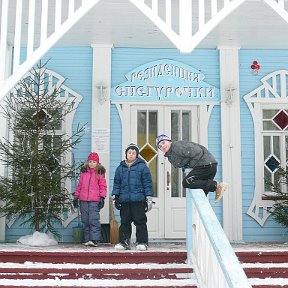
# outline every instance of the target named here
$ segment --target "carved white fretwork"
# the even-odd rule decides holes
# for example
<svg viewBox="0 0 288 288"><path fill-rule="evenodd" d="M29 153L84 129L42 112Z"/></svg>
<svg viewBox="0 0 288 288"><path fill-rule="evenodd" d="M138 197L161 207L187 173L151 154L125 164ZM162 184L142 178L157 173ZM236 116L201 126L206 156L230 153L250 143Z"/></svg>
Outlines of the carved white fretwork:
<svg viewBox="0 0 288 288"><path fill-rule="evenodd" d="M287 5L284 5L286 1L287 0L264 0L264 2L272 8L279 16L283 18L283 20L287 22L288 24L288 11L287 13L288 8Z"/></svg>
<svg viewBox="0 0 288 288"><path fill-rule="evenodd" d="M45 73L41 76L47 80L48 94L52 94L55 89L61 86L61 91L60 95L58 95L56 99L62 101L67 101L67 105L73 103L73 111L65 116L65 121L63 129L65 130L65 134L67 138L70 138L72 134L72 125L75 113L78 106L82 100L83 97L79 94L65 85L63 84L65 79L64 77L57 73L49 69L45 69ZM65 229L75 218L79 217L79 215L71 205L67 213L62 215L62 225ZM73 160L71 151L63 156L63 159L65 159L65 162L71 164ZM66 179L65 186L67 191L71 191L72 186L71 179ZM10 228L17 219L18 217L16 216L10 220L6 219L6 225ZM11 93L17 93L18 85L11 90ZM27 73L27 75L23 77L25 78L32 74ZM71 198L72 201L72 195Z"/></svg>
<svg viewBox="0 0 288 288"><path fill-rule="evenodd" d="M278 104L287 105L288 98L287 94L288 80L288 70L278 70L267 75L261 79L262 85L244 96L244 98L250 110L253 119L254 125L255 151L255 187L254 196L249 208L247 214L253 218L262 226L263 226L270 214L267 210L273 206L274 201L270 200L263 200L262 197L264 189L263 161L262 150L261 126L262 122L261 111L261 106L266 105L276 105Z"/></svg>
<svg viewBox="0 0 288 288"><path fill-rule="evenodd" d="M5 96L20 79L24 76L27 71L41 59L49 49L55 45L60 38L64 35L85 15L101 0L82 0L76 4L74 0L65 1L61 0L54 1L55 3L51 5L48 0L42 1L29 0L29 1L17 0L16 4L10 0L3 0L0 9L1 13L0 56L0 100ZM41 27L39 44L36 40L37 32L34 26L36 22L37 17L40 17ZM24 47L22 43L26 43L26 59L21 58L21 47ZM11 33L14 34L14 40L11 44ZM13 23L8 23L10 18L14 18ZM24 29L28 29L28 33L23 33ZM11 75L8 75L10 70L13 70ZM12 54L11 47L15 47ZM7 55L12 55L12 60Z"/></svg>
<svg viewBox="0 0 288 288"><path fill-rule="evenodd" d="M169 0L164 1L156 0L149 1L141 0L129 0L133 4L145 14L151 21L155 23L159 28L182 53L191 53L193 50L222 20L236 9L244 2L248 0L236 0L224 1L220 0L202 1L182 0L178 2ZM172 23L179 23L179 28L179 32L174 31L178 29L178 27L172 27ZM174 12L178 10L178 14ZM209 17L206 15L212 15Z"/></svg>

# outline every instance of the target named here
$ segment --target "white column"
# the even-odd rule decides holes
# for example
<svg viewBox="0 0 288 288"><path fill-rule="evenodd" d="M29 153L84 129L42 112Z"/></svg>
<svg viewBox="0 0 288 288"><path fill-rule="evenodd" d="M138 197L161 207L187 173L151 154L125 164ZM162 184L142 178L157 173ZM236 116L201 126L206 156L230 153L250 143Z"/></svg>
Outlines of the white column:
<svg viewBox="0 0 288 288"><path fill-rule="evenodd" d="M111 55L112 45L96 45L92 45L93 51L93 68L92 91L92 114L91 137L91 151L97 152L99 155L101 164L106 168L107 192L107 199L104 207L101 211L101 223L105 224L109 223L109 203L108 199L109 193L109 181L110 149L110 98L111 76Z"/></svg>
<svg viewBox="0 0 288 288"><path fill-rule="evenodd" d="M222 165L223 180L229 184L228 189L224 196L223 203L223 228L229 240L242 240L242 193L241 170L241 146L240 123L240 106L239 83L239 64L238 53L239 49L235 47L219 47L220 51L220 71L221 93L221 118L222 140Z"/></svg>
<svg viewBox="0 0 288 288"><path fill-rule="evenodd" d="M11 46L7 46L5 59L5 66L6 64L4 77L5 79L9 76L9 71L11 71L12 55L12 48ZM7 120L1 112L0 115L0 124L1 122L0 129L0 136L2 142L6 137L7 140L8 133L7 124ZM5 237L6 219L5 217L0 217L0 241L5 241ZM6 172L6 169L4 165L0 161L0 176L4 176ZM0 105L4 105L4 102L5 98L0 99Z"/></svg>

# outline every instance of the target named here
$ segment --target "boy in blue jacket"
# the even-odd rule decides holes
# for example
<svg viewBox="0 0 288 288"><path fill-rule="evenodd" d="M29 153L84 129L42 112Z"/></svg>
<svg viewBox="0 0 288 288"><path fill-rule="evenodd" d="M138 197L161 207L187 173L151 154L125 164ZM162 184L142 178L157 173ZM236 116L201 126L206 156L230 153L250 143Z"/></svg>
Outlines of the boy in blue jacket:
<svg viewBox="0 0 288 288"><path fill-rule="evenodd" d="M145 213L151 210L152 206L152 179L150 171L143 159L139 158L139 149L136 144L132 143L125 149L126 160L121 161L115 172L114 182L112 195L115 208L120 210L121 224L119 230L119 243L115 245L115 249L120 250L130 250L130 241L132 230L131 225L133 221L136 228L136 250L147 250L148 246L147 218Z"/></svg>

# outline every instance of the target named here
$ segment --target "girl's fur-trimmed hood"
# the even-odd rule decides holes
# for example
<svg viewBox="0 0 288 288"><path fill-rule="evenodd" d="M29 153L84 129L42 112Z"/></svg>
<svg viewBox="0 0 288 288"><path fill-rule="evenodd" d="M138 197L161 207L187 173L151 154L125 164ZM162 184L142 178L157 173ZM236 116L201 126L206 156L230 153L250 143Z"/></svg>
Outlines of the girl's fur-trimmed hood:
<svg viewBox="0 0 288 288"><path fill-rule="evenodd" d="M104 166L102 165L100 164L102 163L98 163L96 167L96 170L97 174L105 174L106 172L106 170ZM87 172L88 167L89 169L88 161L86 161L81 167L80 171L82 172L80 173Z"/></svg>

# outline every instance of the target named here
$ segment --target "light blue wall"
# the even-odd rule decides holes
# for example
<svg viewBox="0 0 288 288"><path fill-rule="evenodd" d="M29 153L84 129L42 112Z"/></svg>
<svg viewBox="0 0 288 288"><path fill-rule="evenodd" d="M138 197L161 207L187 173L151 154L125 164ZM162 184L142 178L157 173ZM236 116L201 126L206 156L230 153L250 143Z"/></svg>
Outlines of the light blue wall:
<svg viewBox="0 0 288 288"><path fill-rule="evenodd" d="M60 48L52 48L43 59L50 59L46 67L60 74L65 78L66 78L65 85L80 94L83 98L76 111L73 124L73 129L75 129L78 123L81 125L87 123L86 128L86 132L81 143L79 144L74 152L76 161L81 161L85 160L91 151L91 110L92 80L92 48L88 47L64 47Z"/></svg>
<svg viewBox="0 0 288 288"><path fill-rule="evenodd" d="M252 218L246 214L247 211L252 201L254 192L255 179L254 157L255 153L254 140L254 129L252 117L247 105L243 99L243 96L262 85L261 78L274 71L281 69L288 69L288 50L240 50L239 54L240 72L240 87L241 123L241 128L242 166L243 213L243 235L244 241L250 242L253 241L288 241L288 236L287 229L273 221L272 217L268 218L263 227L262 227ZM250 66L254 60L258 61L261 67L258 75L253 75Z"/></svg>
<svg viewBox="0 0 288 288"><path fill-rule="evenodd" d="M170 59L176 61L182 62L200 71L205 75L205 79L203 81L207 82L213 86L220 88L219 69L219 55L218 51L213 49L201 50L196 50L190 54L180 54L178 50L174 49L141 49L115 48L112 52L112 87L126 81L125 74L139 66L149 62L161 59ZM110 187L113 188L113 179L115 170L120 161L122 156L121 145L121 138L122 132L121 127L119 124L119 118L117 110L114 105L112 105L111 114L111 143L114 143L111 147L110 161L111 175ZM216 179L220 180L222 176L221 171L222 167L221 162L221 138L220 115L220 108L218 105L214 107L209 124L209 149L215 156L219 163L219 167ZM216 205L214 203L214 194L211 197L211 204L219 220L222 222L222 202Z"/></svg>

